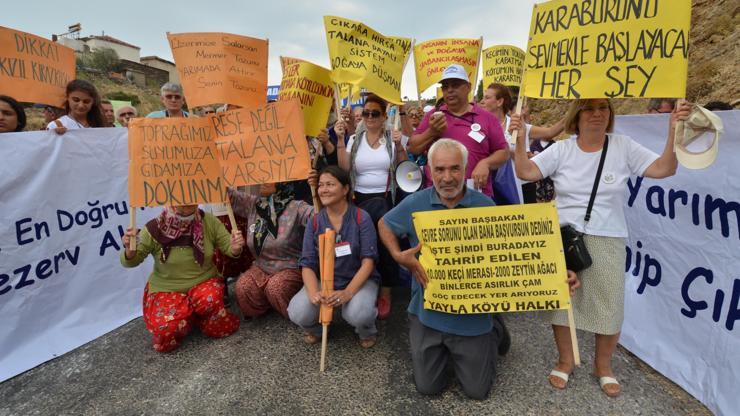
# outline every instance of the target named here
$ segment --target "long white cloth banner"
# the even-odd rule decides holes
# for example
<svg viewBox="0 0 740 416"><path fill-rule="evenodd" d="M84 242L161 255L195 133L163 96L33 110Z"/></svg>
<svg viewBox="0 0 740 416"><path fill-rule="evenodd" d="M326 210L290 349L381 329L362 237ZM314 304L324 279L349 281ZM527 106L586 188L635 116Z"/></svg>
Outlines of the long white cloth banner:
<svg viewBox="0 0 740 416"><path fill-rule="evenodd" d="M716 413L722 415L737 414L740 404L737 383L740 378L740 183L732 174L740 163L740 111L717 112L723 120L725 133L719 141L719 154L715 163L705 170L691 170L679 166L676 176L661 180L630 178L626 213L630 236L627 242L625 320L620 342L647 363L681 386ZM662 153L667 135L667 116L649 115L617 117L616 132L628 135L654 151Z"/></svg>
<svg viewBox="0 0 740 416"><path fill-rule="evenodd" d="M141 315L141 299L146 278L152 267L150 263L134 269L124 269L119 262L121 236L129 221L127 199L127 130L119 128L71 130L61 137L50 131L0 134L0 302L0 382L84 344ZM138 223L143 225L157 210L139 210Z"/></svg>

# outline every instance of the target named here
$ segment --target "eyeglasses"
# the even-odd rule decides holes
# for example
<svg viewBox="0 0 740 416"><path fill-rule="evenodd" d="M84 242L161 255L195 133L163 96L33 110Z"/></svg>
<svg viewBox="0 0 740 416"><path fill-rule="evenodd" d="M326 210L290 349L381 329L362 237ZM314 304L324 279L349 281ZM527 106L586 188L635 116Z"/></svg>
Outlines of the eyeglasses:
<svg viewBox="0 0 740 416"><path fill-rule="evenodd" d="M363 118L378 118L380 117L382 113L378 110L363 110L361 114Z"/></svg>
<svg viewBox="0 0 740 416"><path fill-rule="evenodd" d="M206 115L211 114L215 114L215 111L211 110L207 111L205 111L204 114Z"/></svg>
<svg viewBox="0 0 740 416"><path fill-rule="evenodd" d="M422 115L418 113L410 113L407 115L411 118L421 119L422 117Z"/></svg>
<svg viewBox="0 0 740 416"><path fill-rule="evenodd" d="M164 97L169 100L178 100L182 99L182 97L181 95L173 94L168 94L164 96Z"/></svg>

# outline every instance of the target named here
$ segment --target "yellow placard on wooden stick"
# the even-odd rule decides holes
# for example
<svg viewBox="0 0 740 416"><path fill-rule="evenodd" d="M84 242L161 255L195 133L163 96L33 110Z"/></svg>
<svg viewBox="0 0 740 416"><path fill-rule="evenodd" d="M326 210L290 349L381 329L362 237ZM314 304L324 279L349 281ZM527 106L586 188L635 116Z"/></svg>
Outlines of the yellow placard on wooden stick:
<svg viewBox="0 0 740 416"><path fill-rule="evenodd" d="M215 134L209 118L196 118L134 118L128 126L129 154L129 179L128 186L130 205L135 207L176 206L206 203L218 203L226 201L226 185L221 176L221 171L216 155Z"/></svg>
<svg viewBox="0 0 740 416"><path fill-rule="evenodd" d="M295 98L299 100L303 111L305 134L309 136L317 136L321 129L325 127L334 99L334 84L331 79L331 71L315 64L295 58L280 57L283 74L278 100L283 101Z"/></svg>
<svg viewBox="0 0 740 416"><path fill-rule="evenodd" d="M225 33L182 33L167 35L187 101L190 107L209 105L216 103L225 103L248 107L256 107L266 102L268 47L268 41L249 37Z"/></svg>
<svg viewBox="0 0 740 416"><path fill-rule="evenodd" d="M691 7L691 0L661 1L657 0L612 2L585 0L554 0L535 5L533 10L526 59L525 96L551 99L596 98L673 97L684 97L686 88Z"/></svg>
<svg viewBox="0 0 740 416"><path fill-rule="evenodd" d="M482 58L484 90L489 85L493 83L498 83L507 86L511 86L520 87L524 68L525 52L516 46L506 45L496 45L483 50Z"/></svg>
<svg viewBox="0 0 740 416"><path fill-rule="evenodd" d="M8 95L20 102L41 103L58 107L62 107L65 100L65 90L67 83L75 78L76 74L75 63L75 55L72 49L50 40L28 33L0 26L0 95Z"/></svg>
<svg viewBox="0 0 740 416"><path fill-rule="evenodd" d="M390 102L396 104L402 104L400 90L403 71L412 47L411 38L385 36L360 22L334 16L323 16L332 71L332 80L338 84L350 83L358 89L362 87Z"/></svg>
<svg viewBox="0 0 740 416"><path fill-rule="evenodd" d="M482 38L477 39L438 39L422 42L414 46L414 55L417 90L419 95L433 85L438 83L445 68L452 64L458 64L464 67L474 89L476 85L479 58L482 45Z"/></svg>
<svg viewBox="0 0 740 416"><path fill-rule="evenodd" d="M294 99L265 104L255 108L239 109L217 114L209 119L216 131L217 155L222 168L223 177L228 186L240 186L290 181L306 179L311 169L309 151L303 128L303 115L299 101Z"/></svg>
<svg viewBox="0 0 740 416"><path fill-rule="evenodd" d="M413 214L414 226L422 246L420 261L426 271L429 281L424 292L424 309L455 314L466 314L566 309L570 304L565 263L555 204L549 203L421 212Z"/></svg>

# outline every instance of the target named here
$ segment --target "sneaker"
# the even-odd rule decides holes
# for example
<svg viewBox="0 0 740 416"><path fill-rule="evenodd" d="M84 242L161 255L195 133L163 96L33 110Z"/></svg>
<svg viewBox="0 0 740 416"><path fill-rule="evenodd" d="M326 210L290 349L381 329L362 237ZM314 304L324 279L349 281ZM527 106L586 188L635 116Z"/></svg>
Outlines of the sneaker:
<svg viewBox="0 0 740 416"><path fill-rule="evenodd" d="M385 295L380 295L377 300L378 319L383 320L387 319L390 315L391 311L391 296L389 295L383 296Z"/></svg>

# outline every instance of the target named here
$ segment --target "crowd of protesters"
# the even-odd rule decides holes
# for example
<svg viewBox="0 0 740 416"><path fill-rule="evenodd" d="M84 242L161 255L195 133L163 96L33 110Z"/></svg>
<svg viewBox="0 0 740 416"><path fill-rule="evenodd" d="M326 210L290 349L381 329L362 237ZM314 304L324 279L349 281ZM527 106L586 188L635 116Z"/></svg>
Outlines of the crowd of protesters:
<svg viewBox="0 0 740 416"><path fill-rule="evenodd" d="M260 185L259 189L229 189L229 194L237 220L237 229L196 205L166 208L140 230L129 228L123 236L122 265L135 267L151 254L155 265L144 290L143 315L155 349L164 353L178 348L194 326L210 337L224 337L238 331L240 318L229 310L230 297L224 275L235 280L233 297L243 318L256 318L273 310L303 329L306 343L320 341L319 306L341 307L341 316L355 328L361 348L370 348L378 342L377 320L390 318L394 286L412 285L412 299L408 309L410 347L417 389L424 394L437 394L447 385L445 365L450 359L465 394L478 400L487 397L495 375L496 358L509 350L510 337L501 314L455 315L423 309L426 274L416 258L420 247L411 220L412 212L495 205L497 177L508 169L523 180L524 202L556 201L562 225L570 225L584 234L595 264L580 273L568 273L577 328L596 334L595 373L605 394L616 397L621 390L610 365L622 325L624 302L624 239L627 235L622 209L627 177L634 175L662 178L675 174L677 164L672 142L676 123L689 115L689 104L667 99L650 100L648 113L670 113L668 138L662 155L655 154L628 137L612 134L615 112L610 99L574 100L563 119L549 127L530 125L523 114L514 114L515 97L505 85L489 84L480 103L468 101L472 86L463 67L451 64L440 77L442 98L435 106L401 105L390 118L388 102L369 92L358 106L342 109L317 137L307 137L315 169L306 181ZM74 80L68 83L63 108L44 105L46 129L61 135L73 129L127 126L140 112L130 104L115 107L88 81ZM575 366L565 313L559 310L550 317L559 358L548 378L553 388L564 389ZM170 82L161 87L162 109L148 114L149 118L204 117L239 107L228 104L200 107L187 112L182 86ZM327 296L319 289L319 237L328 227L337 233L333 293ZM11 97L0 96L0 133L22 132L28 126L24 106ZM399 163L412 159L424 173L423 190L410 194L400 189L395 176ZM583 221L595 172L606 150L605 164L611 176L598 189L589 223ZM311 187L316 193L320 207L312 206ZM133 238L138 242L136 249L127 249ZM563 131L572 137L555 141Z"/></svg>

